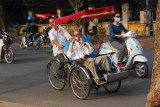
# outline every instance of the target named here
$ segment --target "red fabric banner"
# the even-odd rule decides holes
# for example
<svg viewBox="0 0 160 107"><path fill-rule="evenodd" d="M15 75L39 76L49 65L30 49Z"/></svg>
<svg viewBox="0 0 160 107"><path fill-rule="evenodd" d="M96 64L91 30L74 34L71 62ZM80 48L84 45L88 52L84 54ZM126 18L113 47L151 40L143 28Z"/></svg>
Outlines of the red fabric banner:
<svg viewBox="0 0 160 107"><path fill-rule="evenodd" d="M87 18L92 21L96 18L99 19L103 17L107 17L113 15L114 13L114 6L110 6L112 7L105 7L93 9L87 9L79 12L72 15L67 16L63 17L61 17L55 20L55 24L58 25L62 24L64 21L64 23L68 23L70 19L71 20L74 21L78 18Z"/></svg>
<svg viewBox="0 0 160 107"><path fill-rule="evenodd" d="M53 17L58 18L58 15L45 14L36 14L36 17L39 17L45 19L48 17Z"/></svg>

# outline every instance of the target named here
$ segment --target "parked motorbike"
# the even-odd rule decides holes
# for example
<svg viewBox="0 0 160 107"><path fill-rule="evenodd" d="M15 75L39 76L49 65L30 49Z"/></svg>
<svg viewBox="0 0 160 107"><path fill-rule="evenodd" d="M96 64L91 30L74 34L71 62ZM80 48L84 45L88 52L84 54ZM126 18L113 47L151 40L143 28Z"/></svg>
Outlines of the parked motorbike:
<svg viewBox="0 0 160 107"><path fill-rule="evenodd" d="M32 42L33 43L28 43L26 42L26 38L23 34L22 39L22 40L20 44L20 48L25 49L27 47L33 47L38 50L41 46L42 44L41 38L41 34L39 33L33 33L30 37L30 38Z"/></svg>
<svg viewBox="0 0 160 107"><path fill-rule="evenodd" d="M1 34L0 37L0 60L5 59L6 63L10 64L13 63L14 59L15 56L11 46L9 46L13 43L13 39L8 36L6 32L5 34Z"/></svg>
<svg viewBox="0 0 160 107"><path fill-rule="evenodd" d="M143 78L147 76L148 74L148 68L147 61L148 61L146 57L143 54L143 49L141 45L137 39L135 37L138 35L135 32L131 31L128 32L124 34L122 34L122 37L127 39L125 39L126 47L126 52L125 50L124 55L123 62L125 62L121 64L117 64L119 65L121 69L128 69L126 70L134 69L136 73L137 76L141 78ZM113 48L109 42L102 44L100 49L99 54L103 54L113 52L114 52L116 53L112 55L112 59L116 64L118 63L118 59L117 55L118 51L117 49Z"/></svg>

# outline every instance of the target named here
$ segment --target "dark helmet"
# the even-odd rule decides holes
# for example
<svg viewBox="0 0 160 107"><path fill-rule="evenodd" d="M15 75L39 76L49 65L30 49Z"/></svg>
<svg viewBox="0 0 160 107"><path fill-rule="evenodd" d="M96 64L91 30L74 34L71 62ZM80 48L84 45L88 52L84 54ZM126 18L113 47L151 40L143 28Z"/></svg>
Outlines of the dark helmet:
<svg viewBox="0 0 160 107"><path fill-rule="evenodd" d="M27 20L31 21L33 19L31 18L33 17L29 16L28 15Z"/></svg>

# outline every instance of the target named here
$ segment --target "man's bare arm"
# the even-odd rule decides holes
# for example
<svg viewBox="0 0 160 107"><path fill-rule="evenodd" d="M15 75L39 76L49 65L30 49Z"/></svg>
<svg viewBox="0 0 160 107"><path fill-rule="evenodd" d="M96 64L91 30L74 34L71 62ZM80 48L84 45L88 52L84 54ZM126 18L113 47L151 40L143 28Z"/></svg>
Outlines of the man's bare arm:
<svg viewBox="0 0 160 107"><path fill-rule="evenodd" d="M60 44L55 40L52 40L52 43L58 46L58 48L63 49L64 46Z"/></svg>

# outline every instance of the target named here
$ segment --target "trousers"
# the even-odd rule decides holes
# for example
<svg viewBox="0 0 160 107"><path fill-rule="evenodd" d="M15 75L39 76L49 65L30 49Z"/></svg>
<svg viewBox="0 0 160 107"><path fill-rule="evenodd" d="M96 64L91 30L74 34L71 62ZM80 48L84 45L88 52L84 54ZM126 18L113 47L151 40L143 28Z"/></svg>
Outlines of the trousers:
<svg viewBox="0 0 160 107"><path fill-rule="evenodd" d="M102 69L105 70L110 71L110 69L107 58L106 56L99 56L95 58L88 58L85 62L84 60L84 65L88 67L91 72L91 74L92 74L94 79L96 80L100 79L99 78L96 71L95 66L96 65L102 64Z"/></svg>
<svg viewBox="0 0 160 107"><path fill-rule="evenodd" d="M118 41L115 41L111 42L111 45L115 48L119 50L118 55L117 53L118 61L118 62L122 62L124 56L125 46L125 42L123 40L122 42Z"/></svg>

